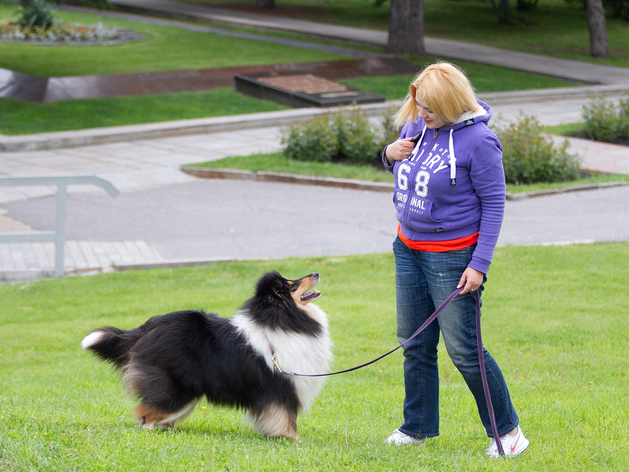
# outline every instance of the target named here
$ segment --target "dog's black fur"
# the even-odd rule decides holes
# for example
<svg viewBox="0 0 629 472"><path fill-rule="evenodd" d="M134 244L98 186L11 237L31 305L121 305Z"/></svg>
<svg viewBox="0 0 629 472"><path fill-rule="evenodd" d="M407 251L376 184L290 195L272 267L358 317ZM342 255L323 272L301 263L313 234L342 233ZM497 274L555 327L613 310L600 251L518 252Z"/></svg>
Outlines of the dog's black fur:
<svg viewBox="0 0 629 472"><path fill-rule="evenodd" d="M200 398L204 396L213 403L245 409L255 429L268 436L296 437L296 418L300 410L307 406L323 383L283 375L272 365L272 351L289 363L289 357L301 356L295 366L302 367L305 361L313 374L327 370L331 357L326 315L319 308L307 303L321 294L311 290L318 281L318 273L293 281L285 279L278 272L269 272L258 281L254 297L248 300L233 318L223 319L214 314L191 310L175 312L152 318L138 328L127 331L112 327L100 328L87 335L81 345L122 370L123 383L142 401L135 411L136 418L147 428L172 426L189 415ZM311 346L318 353L304 352L304 346Z"/></svg>

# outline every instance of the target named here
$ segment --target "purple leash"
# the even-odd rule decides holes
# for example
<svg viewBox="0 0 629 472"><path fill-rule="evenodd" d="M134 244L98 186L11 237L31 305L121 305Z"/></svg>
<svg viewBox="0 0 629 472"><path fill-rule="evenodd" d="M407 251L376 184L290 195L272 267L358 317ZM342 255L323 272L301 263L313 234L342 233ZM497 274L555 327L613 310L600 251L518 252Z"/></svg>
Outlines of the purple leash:
<svg viewBox="0 0 629 472"><path fill-rule="evenodd" d="M280 373L286 375L305 377L322 377L336 375L357 370L372 364L391 354L405 345L416 337L429 326L465 287L461 287L456 289L435 311L410 338L393 349L382 355L366 363L350 368L330 373L320 374L301 374L283 371L280 367L272 346L270 346L273 363ZM480 320L480 296L476 291L476 327L479 363L483 388L486 399L489 417L498 452L501 457L505 454L498 434L494 411L489 389L485 367Z"/></svg>
<svg viewBox="0 0 629 472"><path fill-rule="evenodd" d="M497 428L493 406L491 399L485 366L481 329L480 310L480 297L477 291L476 294L476 323L478 354L482 383L487 405L489 418L496 443L498 452L500 456L504 456L504 452Z"/></svg>

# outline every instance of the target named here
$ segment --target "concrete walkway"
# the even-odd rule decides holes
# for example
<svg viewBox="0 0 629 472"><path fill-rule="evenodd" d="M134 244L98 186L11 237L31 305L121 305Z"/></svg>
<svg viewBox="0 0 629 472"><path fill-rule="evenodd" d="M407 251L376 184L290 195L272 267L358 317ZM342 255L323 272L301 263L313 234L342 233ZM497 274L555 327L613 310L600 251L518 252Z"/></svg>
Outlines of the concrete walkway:
<svg viewBox="0 0 629 472"><path fill-rule="evenodd" d="M226 259L282 257L305 255L336 255L389 251L396 225L387 193L265 183L199 180L178 170L180 165L232 156L280 150L280 126L326 110L302 109L271 113L15 137L0 136L0 176L95 174L111 181L123 194L115 201L91 188L70 188L66 269L71 273L111 270L112 264L121 267L189 264ZM535 244L629 240L629 214L623 202L629 201L629 186L518 202L509 202L500 244ZM521 113L536 116L542 124L550 125L580 121L583 103L590 93L604 91L615 98L629 88L629 70L522 55L511 67L527 70L539 68L542 61L545 74L593 82L594 76L603 77L607 84L556 90L483 94L479 97L492 105L496 120L513 120ZM54 188L14 188L0 190L0 231L49 230L54 226ZM52 270L52 243L0 245L0 279L16 280L47 275ZM585 168L607 172L629 173L629 150L625 147L570 139L573 148L582 153ZM515 53L478 46L474 49L480 62L496 61L502 66L510 64ZM427 46L447 48L440 56L455 58L465 45L427 39ZM370 116L381 116L388 107L400 104L365 106ZM359 30L366 37L383 42L382 33ZM229 11L231 20L247 26L244 16ZM155 8L172 8L171 2L145 2ZM302 208L286 207L286 200L306 202ZM275 28L294 22L273 18ZM180 13L194 9L201 8L176 4ZM140 1L124 0L125 5L140 8ZM333 27L347 36L351 28Z"/></svg>

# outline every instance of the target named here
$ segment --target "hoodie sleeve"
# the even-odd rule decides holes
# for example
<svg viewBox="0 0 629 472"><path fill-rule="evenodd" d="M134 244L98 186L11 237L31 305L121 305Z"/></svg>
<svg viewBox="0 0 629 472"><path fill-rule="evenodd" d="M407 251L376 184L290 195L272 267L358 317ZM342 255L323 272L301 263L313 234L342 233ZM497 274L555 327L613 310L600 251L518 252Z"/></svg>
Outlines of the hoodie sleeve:
<svg viewBox="0 0 629 472"><path fill-rule="evenodd" d="M392 173L393 173L394 169L395 161L393 164L389 164L388 160L386 156L386 152L389 145L386 145L384 149L382 154L382 158L383 164L386 170Z"/></svg>
<svg viewBox="0 0 629 472"><path fill-rule="evenodd" d="M504 171L502 159L502 146L498 138L492 133L481 138L474 147L470 161L470 175L473 187L480 201L481 211L481 216L478 242L471 261L469 267L486 274L490 265L501 228L504 214L506 194L506 188Z"/></svg>
<svg viewBox="0 0 629 472"><path fill-rule="evenodd" d="M413 122L410 119L404 126L401 131L397 139L403 139L410 136L409 131ZM382 155L382 159L385 169L392 173L393 173L395 162L392 164L390 166L386 157L386 152L389 145L384 148Z"/></svg>

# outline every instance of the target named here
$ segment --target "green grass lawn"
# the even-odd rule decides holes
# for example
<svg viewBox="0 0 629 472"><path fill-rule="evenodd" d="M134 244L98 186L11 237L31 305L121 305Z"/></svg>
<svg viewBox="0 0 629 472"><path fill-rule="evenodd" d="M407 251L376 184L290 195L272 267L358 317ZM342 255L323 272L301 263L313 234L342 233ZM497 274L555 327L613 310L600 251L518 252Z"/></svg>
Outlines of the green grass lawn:
<svg viewBox="0 0 629 472"><path fill-rule="evenodd" d="M84 24L95 24L99 22L108 27L126 27L142 33L146 36L144 40L109 46L52 46L0 43L0 67L41 77L51 77L135 73L158 71L217 68L249 65L322 61L345 59L350 57L316 50L300 48L273 43L192 31L177 27L153 25L108 18L95 14L81 14L57 11L58 21L76 22ZM16 5L3 2L0 6L0 18L10 19L15 18Z"/></svg>
<svg viewBox="0 0 629 472"><path fill-rule="evenodd" d="M536 10L525 12L516 10L512 2L513 13L520 19L516 25L499 25L490 2L479 0L460 0L454 1L424 0L425 36L463 41L519 51L622 67L629 67L629 24L625 21L607 16L606 25L611 56L605 59L592 59L589 54L589 36L585 11L579 2L567 2L563 0L546 0L538 4ZM381 8L375 8L371 0L284 0L277 3L276 9L280 14L296 18L387 31L389 20L388 2ZM226 6L237 3L249 6L254 4L249 0L180 0L195 3L201 2L219 6Z"/></svg>
<svg viewBox="0 0 629 472"><path fill-rule="evenodd" d="M570 87L578 86L575 84L561 80L506 68L464 61L451 61L464 70L477 93L542 89L547 88ZM413 80L415 76L393 76L389 77L369 77L338 80L339 82L386 96L388 100L399 100L404 99L409 90L409 85ZM407 57L407 59L418 64L418 70L433 62L434 60L428 61L424 58Z"/></svg>
<svg viewBox="0 0 629 472"><path fill-rule="evenodd" d="M389 172L369 166L347 165L330 162L326 163L291 160L285 158L281 152L262 154L254 154L247 156L241 156L229 157L197 164L189 164L193 167L219 169L226 169L245 170L253 172L275 172L307 176L326 177L376 182L393 182L393 177Z"/></svg>
<svg viewBox="0 0 629 472"><path fill-rule="evenodd" d="M548 133L563 136L567 136L576 134L580 132L584 131L584 122L578 122L576 123L570 123L552 126L548 126L544 127L544 131Z"/></svg>
<svg viewBox="0 0 629 472"><path fill-rule="evenodd" d="M100 99L72 100L38 104L0 98L0 134L14 135L115 126L188 119L282 110L289 108L273 102L258 99L236 92L233 88L227 87L200 93L182 93L150 96L146 95Z"/></svg>
<svg viewBox="0 0 629 472"><path fill-rule="evenodd" d="M403 382L401 353L396 353L365 369L330 378L310 411L299 419L300 442L264 439L242 423L242 413L201 403L189 419L175 431L144 431L133 423L132 410L136 402L126 395L114 370L80 349L80 341L88 331L106 324L131 329L152 316L179 309L202 308L230 317L252 293L254 281L266 270L275 269L292 278L317 270L321 275L319 304L329 315L335 355L334 370L368 361L395 346L394 262L391 254L224 263L176 270L135 271L0 286L0 470L171 471L231 470L316 471L362 470L479 471L617 471L629 469L626 417L629 380L626 352L629 348L629 324L626 313L629 302L629 243L550 247L510 247L497 249L484 296L483 333L485 344L501 366L531 446L523 456L505 461L485 457L488 441L481 426L471 394L441 348L440 352L441 436L422 447L387 447L382 442L402 421Z"/></svg>
<svg viewBox="0 0 629 472"><path fill-rule="evenodd" d="M125 26L142 32L148 37L142 41L113 46L52 46L9 44L0 44L0 67L44 77L143 72L162 70L222 67L269 63L298 62L342 59L346 57L314 50L302 49L264 42L189 31L180 28L144 24L111 19L95 14L79 14L67 12L57 12L58 20L91 24L101 22L107 26ZM230 89L217 89L209 92L67 101L39 104L26 103L0 98L0 133L8 135L26 134L144 123L279 110L286 107L237 94ZM503 68L460 61L478 92L486 92L571 86L567 82ZM389 99L401 99L406 94L411 77L398 76L349 79L342 82L385 95ZM15 4L0 2L0 18L13 18L17 8ZM408 58L418 63L418 69L433 59Z"/></svg>
<svg viewBox="0 0 629 472"><path fill-rule="evenodd" d="M198 33L175 27L151 25L107 18L96 14L57 12L58 20L91 24L101 22L107 26L129 27L145 34L146 40L113 46L37 46L17 44L0 44L0 67L43 77L144 72L166 70L223 67L242 65L330 60L347 58L335 54L207 33ZM215 116L282 109L275 105L221 91L214 91L209 94L119 98L115 99L70 101L41 105L0 99L0 133L13 135ZM510 49L534 52L587 61L587 28L583 11L560 0L550 0L541 4L532 12L517 12L525 21L515 26L498 25L488 3L476 0L446 1L426 0L426 35L476 42ZM326 0L287 0L278 4L278 11L307 19L385 29L388 23L388 8L375 9L369 0L343 0L337 3ZM502 68L460 62L479 92L505 91L567 86L566 82ZM608 19L607 25L612 57L595 62L629 67L629 23ZM404 97L410 77L353 78L343 82L397 99ZM15 4L0 2L0 18L15 19L17 8ZM422 65L426 59L408 58Z"/></svg>
<svg viewBox="0 0 629 472"><path fill-rule="evenodd" d="M70 100L40 104L30 103L0 98L0 134L15 135L155 122L280 110L288 108L273 102L261 100L238 93L230 88L221 88L201 93L188 93L81 100ZM483 92L561 87L574 85L563 81L499 67L465 62L457 62L467 72L477 91ZM413 77L395 76L391 77L374 77L340 80L345 83L377 93L383 94L390 100L402 99L408 91L408 86ZM416 61L419 68L430 61Z"/></svg>

